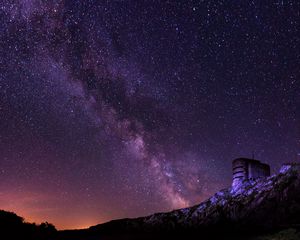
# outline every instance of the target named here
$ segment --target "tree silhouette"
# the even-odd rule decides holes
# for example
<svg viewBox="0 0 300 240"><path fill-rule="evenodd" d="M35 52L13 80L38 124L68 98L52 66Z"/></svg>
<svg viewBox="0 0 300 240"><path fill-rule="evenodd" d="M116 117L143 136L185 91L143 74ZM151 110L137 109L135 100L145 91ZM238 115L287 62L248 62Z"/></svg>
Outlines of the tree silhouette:
<svg viewBox="0 0 300 240"><path fill-rule="evenodd" d="M57 231L53 225L47 222L37 225L34 223L29 223L25 222L23 218L19 216L12 212L8 212L0 209L0 239L8 239L41 240L55 240L57 233Z"/></svg>

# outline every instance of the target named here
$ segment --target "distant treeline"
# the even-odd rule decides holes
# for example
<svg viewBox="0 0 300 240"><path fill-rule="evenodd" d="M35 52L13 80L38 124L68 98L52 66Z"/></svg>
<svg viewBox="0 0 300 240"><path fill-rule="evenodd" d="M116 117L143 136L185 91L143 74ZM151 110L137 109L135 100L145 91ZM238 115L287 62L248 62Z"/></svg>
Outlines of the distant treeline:
<svg viewBox="0 0 300 240"><path fill-rule="evenodd" d="M0 209L0 239L13 239L24 240L48 240L55 239L57 235L57 231L55 227L51 224L47 222L42 223L38 225L34 223L29 223L25 222L23 218L19 216L12 212L8 212Z"/></svg>

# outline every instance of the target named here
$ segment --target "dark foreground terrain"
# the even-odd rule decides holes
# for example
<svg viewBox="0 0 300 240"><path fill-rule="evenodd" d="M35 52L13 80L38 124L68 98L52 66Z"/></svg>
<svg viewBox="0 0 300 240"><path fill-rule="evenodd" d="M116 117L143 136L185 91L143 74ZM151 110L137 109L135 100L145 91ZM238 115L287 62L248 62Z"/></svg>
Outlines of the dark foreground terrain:
<svg viewBox="0 0 300 240"><path fill-rule="evenodd" d="M150 233L135 233L131 234L127 233L119 233L106 234L100 235L92 233L88 233L87 231L68 231L60 233L61 239L65 239L80 240L84 239L87 240L97 240L95 239L104 240L162 240L166 239L181 240L229 240L300 240L300 229L292 228L279 230L266 233L256 233L254 229L252 233L244 233L240 232L239 234L226 232L226 234L222 233L203 234L200 230L200 232L187 233L189 232L173 234L175 233L156 233L158 234Z"/></svg>
<svg viewBox="0 0 300 240"><path fill-rule="evenodd" d="M18 216L14 213L0 210L0 240L15 240L19 239L20 240L40 240L38 239L47 240L55 239L58 235L57 231L53 225L46 222L39 225L33 223L29 223L25 222L23 218Z"/></svg>
<svg viewBox="0 0 300 240"><path fill-rule="evenodd" d="M0 212L0 229L2 236L0 239L26 239L89 240L98 239L102 240L149 239L216 239L275 240L300 240L300 167L296 164L284 165L279 173L270 177L249 182L243 183L239 189L232 190L231 188L220 191L206 201L198 205L188 208L176 210L166 213L159 213L144 217L133 219L124 219L116 220L81 230L56 231L53 225L46 223L39 225L25 223L23 219L14 214L3 211Z"/></svg>

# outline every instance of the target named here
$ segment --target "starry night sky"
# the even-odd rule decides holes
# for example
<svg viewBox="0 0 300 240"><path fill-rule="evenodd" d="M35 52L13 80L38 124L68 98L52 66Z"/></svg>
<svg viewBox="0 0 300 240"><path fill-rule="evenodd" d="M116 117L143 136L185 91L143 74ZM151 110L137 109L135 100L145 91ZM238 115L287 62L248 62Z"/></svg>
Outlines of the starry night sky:
<svg viewBox="0 0 300 240"><path fill-rule="evenodd" d="M282 163L296 160L299 153L299 86L299 27L300 1L205 1L119 0L103 1L55 0L51 1L31 0L2 0L0 5L0 209L14 211L29 221L47 221L55 224L57 228L80 228L118 218L141 216L160 211L166 211L199 203L217 191L231 185L231 161L238 157L254 157L271 165L272 171L276 172Z"/></svg>

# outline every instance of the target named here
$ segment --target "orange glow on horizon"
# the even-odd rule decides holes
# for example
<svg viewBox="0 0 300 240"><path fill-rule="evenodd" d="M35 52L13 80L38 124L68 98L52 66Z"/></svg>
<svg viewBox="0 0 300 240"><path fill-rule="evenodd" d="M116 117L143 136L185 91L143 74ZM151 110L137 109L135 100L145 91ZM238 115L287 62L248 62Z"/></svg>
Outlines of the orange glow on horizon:
<svg viewBox="0 0 300 240"><path fill-rule="evenodd" d="M13 212L24 219L26 222L39 224L43 222L48 222L54 225L58 230L77 229L82 229L108 221L109 217L103 218L99 217L99 212L95 211L92 212L85 209L81 206L76 209L71 209L71 206L69 206L63 201L59 201L62 200L50 196L50 197L45 194L41 194L34 192L30 192L25 193L19 192L2 192L0 195L0 209L6 211Z"/></svg>
<svg viewBox="0 0 300 240"><path fill-rule="evenodd" d="M40 224L43 222L48 222L54 225L57 230L64 230L81 229L85 229L95 225L100 224L106 222L105 220L102 220L98 218L84 217L76 216L78 217L73 217L67 216L64 218L61 217L55 220L55 216L51 216L51 217L47 219L42 216L35 215L31 215L31 214L30 210L21 209L15 208L12 209L1 209L9 212L13 212L19 216L24 218L24 221L29 223L33 223ZM53 218L53 221L49 220Z"/></svg>

